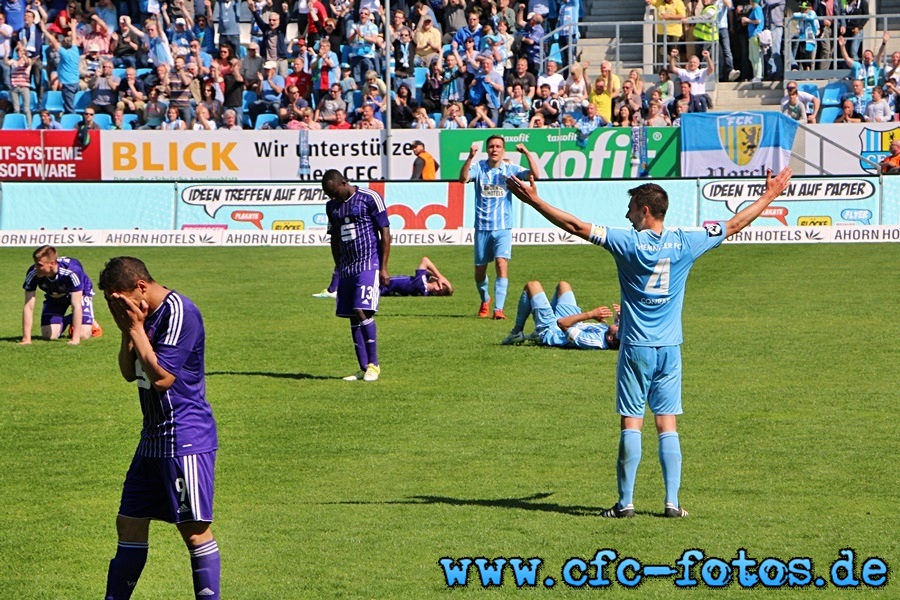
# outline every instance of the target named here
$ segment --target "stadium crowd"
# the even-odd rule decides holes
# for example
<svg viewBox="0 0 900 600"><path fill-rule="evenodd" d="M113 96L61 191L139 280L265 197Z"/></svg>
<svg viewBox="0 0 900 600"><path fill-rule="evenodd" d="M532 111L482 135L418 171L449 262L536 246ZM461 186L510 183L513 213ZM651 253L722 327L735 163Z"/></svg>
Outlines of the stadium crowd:
<svg viewBox="0 0 900 600"><path fill-rule="evenodd" d="M590 63L578 61L579 24L585 0L429 0L393 2L390 16L378 0L246 0L120 0L51 0L0 0L0 110L5 116L21 114L4 128L74 128L79 122L90 128L186 130L262 128L309 129L383 129L389 112L392 127L418 129L574 127L583 139L599 126L679 126L681 114L711 109L706 80L782 80L785 62L794 68L831 60L832 15L845 19L835 38L854 84L843 96L853 107L845 120L892 120L900 73L900 51L882 66L888 35L877 55L868 49L861 52L864 16L858 22L845 20L855 10L867 15L865 0L843 5L835 0L817 0L789 17L800 21L794 54L788 62L779 53L785 29L784 0L753 0L745 6L722 0L646 0L661 22L657 33L668 64L650 81L637 70L618 76L606 60L589 76ZM787 87L781 110L793 119L813 123L820 106L803 91ZM573 35L550 36L546 33L568 24ZM250 21L249 40L242 44L241 21ZM393 67L390 92L383 76L390 63ZM716 70L710 52L715 44L720 65ZM547 53L552 42L559 51Z"/></svg>

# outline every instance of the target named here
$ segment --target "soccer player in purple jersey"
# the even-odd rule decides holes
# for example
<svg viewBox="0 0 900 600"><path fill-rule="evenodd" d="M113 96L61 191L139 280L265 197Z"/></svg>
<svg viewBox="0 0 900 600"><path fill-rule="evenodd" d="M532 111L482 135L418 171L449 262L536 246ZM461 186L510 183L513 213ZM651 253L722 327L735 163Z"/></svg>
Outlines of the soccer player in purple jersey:
<svg viewBox="0 0 900 600"><path fill-rule="evenodd" d="M391 276L389 284L381 288L381 296L449 296L453 294L453 288L448 279L441 274L428 256L423 256L414 275L410 276L403 275L397 276Z"/></svg>
<svg viewBox="0 0 900 600"><path fill-rule="evenodd" d="M31 344L34 307L36 302L36 290L41 289L45 294L41 317L41 335L43 340L57 340L66 326L71 325L70 345L77 345L83 340L102 335L102 329L95 321L93 313L93 285L78 259L58 256L56 248L47 244L36 249L33 253L34 264L28 268L23 286L25 293L25 299L23 311L23 335L20 344L25 345ZM66 316L69 306L72 306L72 313Z"/></svg>
<svg viewBox="0 0 900 600"><path fill-rule="evenodd" d="M201 312L190 299L155 282L143 262L130 256L110 259L101 273L99 283L116 324L122 333L118 361L120 372L127 381L136 381L143 415L141 438L125 479L116 525L118 536L117 551L109 566L105 599L109 600L130 599L147 559L150 521L154 519L176 524L190 554L195 598L220 598L220 557L217 543L210 528L213 516L214 473L217 445L216 423L206 398L204 356L205 352L205 332Z"/></svg>
<svg viewBox="0 0 900 600"><path fill-rule="evenodd" d="M350 381L377 381L381 372L377 354L377 334L374 316L377 311L381 286L389 285L388 263L391 240L388 217L383 199L375 191L351 185L339 170L329 169L322 177L323 191L330 199L326 206L332 254L339 276L336 315L350 320L351 331L359 366L358 372L343 379Z"/></svg>

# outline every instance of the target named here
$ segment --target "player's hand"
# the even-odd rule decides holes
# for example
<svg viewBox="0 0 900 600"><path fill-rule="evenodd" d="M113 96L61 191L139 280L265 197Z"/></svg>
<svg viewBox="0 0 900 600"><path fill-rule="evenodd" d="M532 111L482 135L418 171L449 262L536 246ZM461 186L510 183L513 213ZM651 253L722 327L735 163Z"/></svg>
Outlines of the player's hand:
<svg viewBox="0 0 900 600"><path fill-rule="evenodd" d="M792 170L788 167L786 167L777 175L773 177L771 169L767 171L766 186L766 193L774 194L775 197L781 195L788 186L792 175Z"/></svg>
<svg viewBox="0 0 900 600"><path fill-rule="evenodd" d="M80 340L78 337L74 337L67 342L68 345L80 345ZM78 335L77 332L73 332L73 335Z"/></svg>
<svg viewBox="0 0 900 600"><path fill-rule="evenodd" d="M473 159L479 151L480 149L480 144L478 143L474 143L470 148L469 155L469 159Z"/></svg>
<svg viewBox="0 0 900 600"><path fill-rule="evenodd" d="M136 304L132 299L126 296L115 293L110 296L107 302L111 313L117 325L122 332L127 333L133 328L142 327L146 316L149 312L149 308L146 301L141 301L140 305Z"/></svg>
<svg viewBox="0 0 900 600"><path fill-rule="evenodd" d="M390 282L390 276L386 268L382 268L379 275L380 277L380 282L383 287L389 286Z"/></svg>
<svg viewBox="0 0 900 600"><path fill-rule="evenodd" d="M522 143L520 143L515 146L516 150L522 154L526 154L527 153L527 149L525 145Z"/></svg>
<svg viewBox="0 0 900 600"><path fill-rule="evenodd" d="M522 201L527 203L532 204L539 200L536 185L533 174L529 174L529 180L530 186L516 176L511 177L506 180L507 186L510 192Z"/></svg>
<svg viewBox="0 0 900 600"><path fill-rule="evenodd" d="M614 314L608 307L604 306L600 306L593 309L588 313L590 317L598 321L601 321L606 318L610 317Z"/></svg>

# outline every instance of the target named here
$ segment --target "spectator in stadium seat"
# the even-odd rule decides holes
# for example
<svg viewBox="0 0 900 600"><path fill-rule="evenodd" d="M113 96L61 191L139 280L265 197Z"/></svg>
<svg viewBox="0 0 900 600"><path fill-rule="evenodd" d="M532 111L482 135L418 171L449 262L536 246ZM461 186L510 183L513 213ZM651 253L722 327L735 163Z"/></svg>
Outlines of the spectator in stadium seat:
<svg viewBox="0 0 900 600"><path fill-rule="evenodd" d="M136 75L136 71L134 67L126 67L125 78L120 81L117 89L118 93L118 100L117 107L130 114L139 114L142 112L146 98L145 83L141 80L137 79Z"/></svg>
<svg viewBox="0 0 900 600"><path fill-rule="evenodd" d="M365 104L362 108L362 117L358 119L354 125L355 128L360 129L383 130L384 126L383 122L375 117L374 109L372 104Z"/></svg>
<svg viewBox="0 0 900 600"><path fill-rule="evenodd" d="M116 109L113 114L112 121L110 125L110 130L125 130L126 128L124 121L124 112L120 109ZM128 126L127 129L131 129Z"/></svg>
<svg viewBox="0 0 900 600"><path fill-rule="evenodd" d="M345 109L338 108L335 113L335 121L328 125L327 129L332 130L342 130L351 129L352 125L346 120L347 113Z"/></svg>
<svg viewBox="0 0 900 600"><path fill-rule="evenodd" d="M61 87L65 114L71 114L75 112L74 103L75 94L80 90L81 79L79 74L80 54L77 45L77 31L73 28L65 36L62 42L58 41L54 35L49 35L42 20L41 25L44 36L51 48L59 52L59 62L57 71L59 83Z"/></svg>
<svg viewBox="0 0 900 600"><path fill-rule="evenodd" d="M596 129L610 126L610 123L598 114L598 110L596 104L589 102L584 110L585 114L578 120L575 126L579 131L578 137L579 139L579 144L583 147L589 137Z"/></svg>
<svg viewBox="0 0 900 600"><path fill-rule="evenodd" d="M539 87L539 97L532 102L532 115L541 114L546 125L552 126L557 124L561 113L561 105L560 101L552 96L550 85L545 83Z"/></svg>
<svg viewBox="0 0 900 600"><path fill-rule="evenodd" d="M414 39L416 44L416 66L425 67L430 66L432 58L439 58L441 51L441 32L433 25L433 19L429 11L429 7L423 4L419 9L419 20L416 27Z"/></svg>
<svg viewBox="0 0 900 600"><path fill-rule="evenodd" d="M872 99L871 92L865 88L863 81L858 79L856 79L851 82L852 92L845 94L842 98L842 100L848 100L852 102L854 106L854 111L864 115L866 114L866 108Z"/></svg>
<svg viewBox="0 0 900 600"><path fill-rule="evenodd" d="M535 12L531 12L527 16L525 21L517 22L521 29L519 36L523 51L524 56L528 62L528 71L537 77L541 70L540 60L541 58L541 46L545 33L542 25L543 21L543 17Z"/></svg>
<svg viewBox="0 0 900 600"><path fill-rule="evenodd" d="M512 93L506 97L503 106L503 115L502 128L527 128L529 121L529 116L531 108L531 102L524 93L523 87L521 83L517 82L512 85Z"/></svg>
<svg viewBox="0 0 900 600"><path fill-rule="evenodd" d="M120 79L113 74L113 64L111 60L106 59L102 61L101 70L92 77L89 84L91 92L92 103L97 112L103 113L111 116L114 114L118 101L118 89L120 85Z"/></svg>
<svg viewBox="0 0 900 600"><path fill-rule="evenodd" d="M217 124L210 114L205 105L201 104L197 106L195 115L196 117L192 127L193 130L202 131L213 131L217 129Z"/></svg>
<svg viewBox="0 0 900 600"><path fill-rule="evenodd" d="M670 103L668 110L671 116L671 125L674 127L680 127L681 123L681 117L685 114L689 112L689 105L687 102L679 101Z"/></svg>
<svg viewBox="0 0 900 600"><path fill-rule="evenodd" d="M672 75L676 75L682 83L686 82L690 83L692 95L705 98L707 102L707 108L709 104L706 83L709 77L713 76L715 69L714 61L711 58L709 51L703 50L702 54L703 58L707 63L707 69L700 69L701 62L699 57L693 55L689 58L686 68L679 68L676 62L677 56L677 51L673 50L670 54L669 61L669 70Z"/></svg>
<svg viewBox="0 0 900 600"><path fill-rule="evenodd" d="M201 83L201 99L197 106L205 106L212 120L218 124L222 124L223 105L216 92L218 88L212 81L206 80Z"/></svg>
<svg viewBox="0 0 900 600"><path fill-rule="evenodd" d="M847 49L847 41L842 37L838 37L838 43L841 51L841 55L850 67L851 71L850 76L852 80L861 80L869 93L875 85L883 85L885 76L884 70L880 65L882 61L886 47L886 43L889 38L889 34L885 34L877 58L869 48L863 52L862 61L853 60Z"/></svg>
<svg viewBox="0 0 900 600"><path fill-rule="evenodd" d="M854 109L854 103L850 100L844 100L842 103L842 113L835 119L834 123L862 123L865 117Z"/></svg>
<svg viewBox="0 0 900 600"><path fill-rule="evenodd" d="M893 79L895 82L900 81L900 51L892 52L890 63L886 63L884 68L885 80L886 81Z"/></svg>
<svg viewBox="0 0 900 600"><path fill-rule="evenodd" d="M194 64L197 68L195 75L202 77L208 76L212 59L211 55L207 53L203 50L199 41L195 39L190 42L186 59L187 66Z"/></svg>
<svg viewBox="0 0 900 600"><path fill-rule="evenodd" d="M169 75L166 82L166 95L169 101L169 108L177 108L181 118L186 124L187 128L192 127L193 117L193 111L191 101L191 94L190 87L193 79L192 75L185 65L185 60L183 56L178 56L175 60L175 65L173 70Z"/></svg>
<svg viewBox="0 0 900 600"><path fill-rule="evenodd" d="M890 153L886 158L879 163L882 169L882 173L889 174L900 174L900 140L895 139L891 141L889 149Z"/></svg>
<svg viewBox="0 0 900 600"><path fill-rule="evenodd" d="M416 84L414 75L415 65L415 59L417 48L415 41L412 40L412 33L410 29L406 27L399 28L398 38L393 41L394 75L393 83L395 91L404 84L411 89L416 89Z"/></svg>
<svg viewBox="0 0 900 600"><path fill-rule="evenodd" d="M205 0L204 5L204 12L196 15L195 23L192 30L195 38L199 41L203 50L211 56L216 54L217 48L215 40L215 33L214 29L210 23L210 16L212 13L212 8L210 0Z"/></svg>
<svg viewBox="0 0 900 600"><path fill-rule="evenodd" d="M543 346L562 348L594 350L617 350L619 346L618 334L619 306L614 304L615 313L607 307L601 306L585 312L576 303L576 299L570 284L565 281L559 281L552 299L548 300L541 283L535 280L526 284L519 300L514 326L508 335L501 341L503 345L521 344L528 340L532 340ZM534 332L527 337L523 331L529 317L533 318L535 327ZM614 322L610 325L605 320L614 316ZM596 320L598 324L586 324L591 320Z"/></svg>
<svg viewBox="0 0 900 600"><path fill-rule="evenodd" d="M347 107L346 103L341 97L341 87L339 83L333 82L329 91L329 95L318 102L315 115L315 120L325 126L332 124L336 121L336 113L339 109L343 109L346 115Z"/></svg>
<svg viewBox="0 0 900 600"><path fill-rule="evenodd" d="M160 100L160 88L153 87L148 90L148 98L143 108L141 115L141 121L143 124L139 129L146 130L152 130L159 129L165 119L167 113L168 105L164 102Z"/></svg>
<svg viewBox="0 0 900 600"><path fill-rule="evenodd" d="M24 40L20 39L16 47L17 59L8 56L4 60L11 73L10 77L12 87L10 93L10 98L13 112L24 114L26 118L26 123L30 125L32 116L31 111L31 71L33 67L33 61L29 58L25 49Z"/></svg>
<svg viewBox="0 0 900 600"><path fill-rule="evenodd" d="M292 120L300 121L302 112L309 107L309 103L300 95L299 90L296 85L290 86L285 85L286 92L282 97L280 105L278 109L279 120L282 126L286 128L287 123ZM252 116L251 120L256 120Z"/></svg>
<svg viewBox="0 0 900 600"><path fill-rule="evenodd" d="M607 90L605 81L601 75L594 79L593 86L589 94L589 101L596 106L598 115L608 122L612 121L612 97Z"/></svg>
<svg viewBox="0 0 900 600"><path fill-rule="evenodd" d="M114 66L119 68L126 67L130 67L134 68L141 64L145 64L145 57L140 57L139 52L141 51L142 37L138 32L131 27L131 18L127 15L121 15L118 22L119 26L118 30L111 33L110 47L113 57Z"/></svg>
<svg viewBox="0 0 900 600"><path fill-rule="evenodd" d="M696 96L691 93L691 85L687 82L680 83L681 90L681 94L672 100L667 108L670 114L673 112L672 107L679 103L684 103L687 107L687 112L707 112L707 103L705 97Z"/></svg>
<svg viewBox="0 0 900 600"><path fill-rule="evenodd" d="M88 105L82 114L83 118L82 122L78 125L78 129L85 128L89 130L99 130L100 126L95 122L94 118L96 113L96 108L92 105Z"/></svg>
<svg viewBox="0 0 900 600"><path fill-rule="evenodd" d="M872 91L872 101L866 106L865 117L866 122L888 122L893 120L894 116L893 111L888 101L884 97L884 92L882 86L875 86Z"/></svg>
<svg viewBox="0 0 900 600"><path fill-rule="evenodd" d="M537 81L535 76L528 71L528 61L523 57L516 60L515 70L508 70L505 75L506 94L511 95L513 86L518 83L522 86L524 96L532 101L537 93Z"/></svg>
<svg viewBox="0 0 900 600"><path fill-rule="evenodd" d="M565 79L558 71L558 64L555 60L549 59L546 63L546 73L541 75L537 79L538 90L545 83L549 84L551 95L556 99L559 95L560 91L565 85Z"/></svg>
<svg viewBox="0 0 900 600"><path fill-rule="evenodd" d="M263 34L263 39L260 45L260 53L265 62L275 62L277 74L283 77L287 74L287 47L284 34L280 26L281 24L280 15L275 11L269 11L266 22L261 18L262 4L258 4L252 0L248 0L248 6L255 22Z"/></svg>
<svg viewBox="0 0 900 600"><path fill-rule="evenodd" d="M244 128L238 123L237 117L237 113L232 109L226 109L223 114L223 126L219 129L230 130L234 130L239 131Z"/></svg>
<svg viewBox="0 0 900 600"><path fill-rule="evenodd" d="M787 91L788 101L782 104L782 114L798 122L806 124L808 122L806 104L802 102L799 96L798 90L795 88Z"/></svg>
<svg viewBox="0 0 900 600"><path fill-rule="evenodd" d="M438 129L465 129L468 125L468 119L462 114L462 110L459 103L455 102L450 104L446 108L445 113L438 125Z"/></svg>
<svg viewBox="0 0 900 600"><path fill-rule="evenodd" d="M283 77L277 74L277 63L274 61L268 61L263 66L264 74L260 74L258 78L260 82L260 98L250 104L249 110L251 125L254 126L258 115L264 113L271 113L278 114L283 91L285 86L285 82Z"/></svg>
<svg viewBox="0 0 900 600"><path fill-rule="evenodd" d="M786 85L786 92L781 101L781 108L783 113L791 92L797 91L799 102L803 103L807 109L807 117L808 123L815 123L817 115L819 111L821 103L818 97L805 91L799 90L797 81L790 80ZM812 109L809 111L809 104L812 104Z"/></svg>
<svg viewBox="0 0 900 600"><path fill-rule="evenodd" d="M61 129L61 125L56 121L53 118L49 111L45 109L41 109L39 114L40 116L40 123L38 124L37 129L46 130L57 130Z"/></svg>
<svg viewBox="0 0 900 600"><path fill-rule="evenodd" d="M648 106L648 115L645 124L650 127L662 127L671 125L671 121L664 111L662 103L657 100L651 100Z"/></svg>
<svg viewBox="0 0 900 600"><path fill-rule="evenodd" d="M415 120L411 126L412 129L436 129L436 124L434 119L430 117L428 112L425 107L421 106L414 111L414 116Z"/></svg>
<svg viewBox="0 0 900 600"><path fill-rule="evenodd" d="M618 115L621 107L626 104L631 111L631 114L640 113L643 108L643 104L641 96L634 91L634 83L630 80L626 80L622 85L622 90L620 95L613 99L613 108L614 114Z"/></svg>
<svg viewBox="0 0 900 600"><path fill-rule="evenodd" d="M131 30L142 35L142 49L145 55L148 66L153 67L164 64L170 67L174 64L168 40L157 19L154 17L145 22L144 32L140 32L132 23Z"/></svg>
<svg viewBox="0 0 900 600"><path fill-rule="evenodd" d="M414 111L417 107L410 88L403 83L393 96L391 106L391 120L392 126L401 129L410 129L415 120Z"/></svg>
<svg viewBox="0 0 900 600"><path fill-rule="evenodd" d="M586 76L586 68L590 64L586 62L584 63L573 63L570 67L570 72L560 96L564 103L564 110L567 112L573 112L581 109L583 105L588 99L588 82Z"/></svg>
<svg viewBox="0 0 900 600"><path fill-rule="evenodd" d="M486 101L483 101L474 107L474 117L468 122L468 128L485 128L492 129L497 127L497 122L491 117L494 112L487 104Z"/></svg>
<svg viewBox="0 0 900 600"><path fill-rule="evenodd" d="M330 97L330 87L340 79L339 59L336 53L332 50L329 38L324 38L319 41L318 50L310 50L309 62L312 78L312 96L317 107L324 98ZM414 81L410 86L415 87Z"/></svg>
<svg viewBox="0 0 900 600"><path fill-rule="evenodd" d="M618 95L621 91L622 86L620 77L612 72L612 64L608 61L605 60L601 62L600 69L600 77L604 80L606 91L612 96Z"/></svg>
<svg viewBox="0 0 900 600"><path fill-rule="evenodd" d="M241 73L244 81L245 89L257 93L259 92L259 74L263 73L262 65L266 62L259 53L259 43L252 41L248 44L247 51L247 55L241 60Z"/></svg>
<svg viewBox="0 0 900 600"><path fill-rule="evenodd" d="M613 127L631 127L634 115L639 115L639 111L634 111L630 105L626 104L621 104L618 108L613 121Z"/></svg>
<svg viewBox="0 0 900 600"><path fill-rule="evenodd" d="M220 47L224 44L228 44L235 53L240 46L240 0L216 0L219 9L218 16L218 30L219 38L218 43ZM212 15L212 10L207 12Z"/></svg>
<svg viewBox="0 0 900 600"><path fill-rule="evenodd" d="M479 13L473 10L468 12L467 17L467 25L461 28L456 31L451 42L451 47L457 51L465 46L465 41L469 39L473 39L474 49L480 52L482 32L482 27Z"/></svg>
<svg viewBox="0 0 900 600"><path fill-rule="evenodd" d="M173 25L169 22L168 12L164 8L161 12L165 24L168 28L167 35L170 43L173 47L189 49L190 44L195 38L192 30L193 24L191 16L185 8L184 0L174 0L177 8L181 10L182 16L176 18Z"/></svg>
<svg viewBox="0 0 900 600"><path fill-rule="evenodd" d="M376 68L376 49L379 49L384 42L379 36L379 28L371 19L371 12L367 7L359 10L359 22L352 25L350 30L346 37L350 47L350 63L355 81L362 81L365 73Z"/></svg>
<svg viewBox="0 0 900 600"><path fill-rule="evenodd" d="M166 119L161 123L160 128L162 130L167 130L182 131L188 129L185 121L180 118L179 110L173 106L169 106L166 112Z"/></svg>

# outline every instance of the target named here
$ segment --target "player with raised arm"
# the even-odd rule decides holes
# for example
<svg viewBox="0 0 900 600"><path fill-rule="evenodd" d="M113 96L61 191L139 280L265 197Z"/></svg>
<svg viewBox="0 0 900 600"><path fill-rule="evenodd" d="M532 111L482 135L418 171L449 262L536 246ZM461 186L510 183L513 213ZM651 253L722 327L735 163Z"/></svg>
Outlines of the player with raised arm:
<svg viewBox="0 0 900 600"><path fill-rule="evenodd" d="M116 523L118 542L116 556L110 561L105 600L127 599L131 597L147 559L150 521L155 519L175 524L189 550L195 598L220 598L220 557L217 543L210 528L213 517L214 475L217 445L217 431L211 408L206 398L205 373L205 329L200 311L190 299L157 283L141 260L131 257L117 257L109 260L100 275L99 284L121 335L118 364L124 380L137 383L143 419L141 438L125 479Z"/></svg>
<svg viewBox="0 0 900 600"><path fill-rule="evenodd" d="M606 306L600 306L588 311L583 311L578 305L570 283L561 280L557 285L553 298L549 302L540 281L530 281L525 286L519 300L514 327L501 344L506 345L523 343L526 339L533 339L545 346L564 348L591 349L618 349L619 341L617 337L619 305L613 304L615 313ZM523 330L529 316L533 316L535 327L532 336L525 336ZM615 323L609 324L605 320L615 314ZM593 319L598 323L587 323Z"/></svg>
<svg viewBox="0 0 900 600"><path fill-rule="evenodd" d="M676 424L677 415L681 414L681 379L682 307L687 277L695 260L753 222L788 186L793 172L786 167L776 176L768 173L765 192L755 201L728 220L709 224L698 230L668 229L663 226L668 206L668 195L659 185L648 183L629 190L630 200L626 216L633 228L611 228L587 223L541 199L533 182L529 185L514 176L508 182L509 190L556 226L608 250L616 261L622 301L619 337L621 343L617 365L617 410L621 417L621 433L617 463L618 503L602 513L604 517L634 517L633 493L636 474L641 458L641 432L646 405L654 413L659 439L659 455L666 491L664 515L668 517L684 517L688 514L679 503L682 458Z"/></svg>
<svg viewBox="0 0 900 600"><path fill-rule="evenodd" d="M22 322L23 333L20 345L31 345L34 307L36 303L36 291L40 288L45 294L41 315L41 337L45 340L57 340L68 326L71 330L69 345L78 345L82 340L102 336L102 329L94 319L93 308L93 284L78 260L70 257L59 257L55 246L44 245L33 251L34 264L28 268L23 286L25 293ZM66 314L71 305L72 314Z"/></svg>
<svg viewBox="0 0 900 600"><path fill-rule="evenodd" d="M351 185L339 170L329 168L322 177L323 192L330 198L326 205L332 255L339 275L336 313L338 317L348 318L359 366L358 372L343 379L350 381L377 381L381 371L377 353L377 332L374 317L378 308L381 287L389 285L388 264L391 238L388 217L383 199L375 191Z"/></svg>
<svg viewBox="0 0 900 600"><path fill-rule="evenodd" d="M492 135L485 141L487 159L473 162L480 148L480 144L473 144L468 157L460 170L459 181L464 184L474 180L475 187L475 234L474 243L475 281L481 300L478 316L484 318L491 316L487 263L496 262L496 279L494 287L494 319L507 319L503 311L508 287L508 262L511 258L512 198L506 185L507 178L514 176L537 178L537 165L534 155L522 144L516 145L516 150L525 156L528 163L528 170L505 159L505 141L501 135Z"/></svg>

